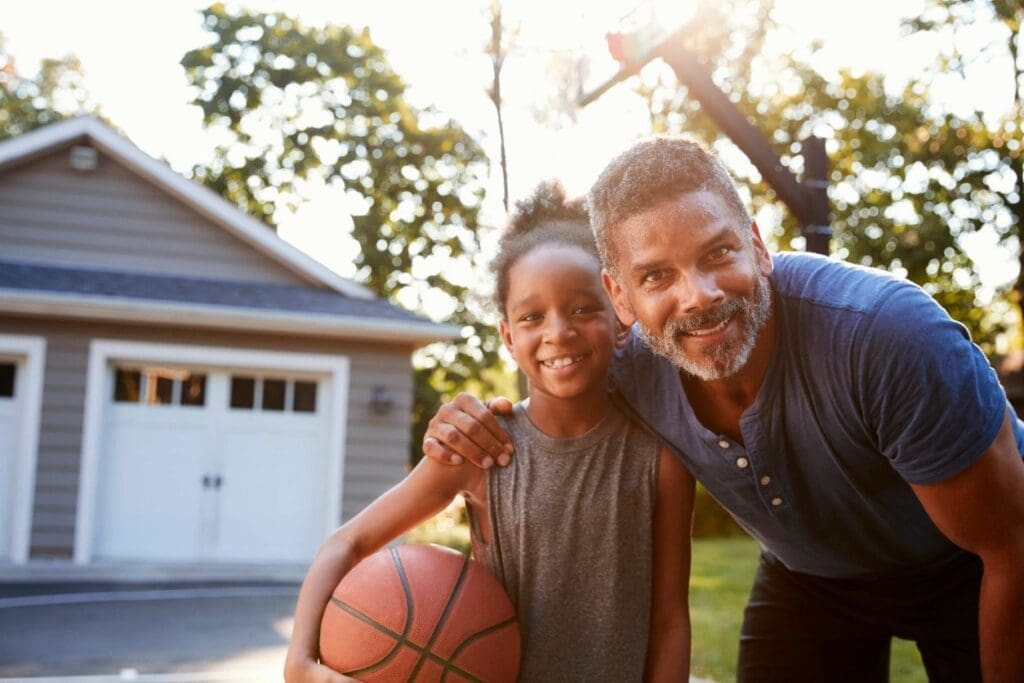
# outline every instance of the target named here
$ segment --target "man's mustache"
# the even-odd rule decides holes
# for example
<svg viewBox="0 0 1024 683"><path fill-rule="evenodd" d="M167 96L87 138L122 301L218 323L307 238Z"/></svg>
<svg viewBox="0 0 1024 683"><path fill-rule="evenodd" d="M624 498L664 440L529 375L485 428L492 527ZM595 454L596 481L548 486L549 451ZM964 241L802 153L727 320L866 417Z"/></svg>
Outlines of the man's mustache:
<svg viewBox="0 0 1024 683"><path fill-rule="evenodd" d="M665 335L671 338L697 329L713 327L736 314L745 310L750 302L743 296L723 303L711 309L671 320L665 326Z"/></svg>

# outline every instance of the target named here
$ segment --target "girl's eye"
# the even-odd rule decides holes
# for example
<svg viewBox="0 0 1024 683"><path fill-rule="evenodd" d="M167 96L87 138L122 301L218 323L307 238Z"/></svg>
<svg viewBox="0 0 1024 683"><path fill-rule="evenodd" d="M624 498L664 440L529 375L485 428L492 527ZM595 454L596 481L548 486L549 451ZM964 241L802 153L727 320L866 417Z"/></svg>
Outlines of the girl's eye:
<svg viewBox="0 0 1024 683"><path fill-rule="evenodd" d="M536 321L540 319L540 315L535 313L529 313L520 317L520 322L532 322Z"/></svg>

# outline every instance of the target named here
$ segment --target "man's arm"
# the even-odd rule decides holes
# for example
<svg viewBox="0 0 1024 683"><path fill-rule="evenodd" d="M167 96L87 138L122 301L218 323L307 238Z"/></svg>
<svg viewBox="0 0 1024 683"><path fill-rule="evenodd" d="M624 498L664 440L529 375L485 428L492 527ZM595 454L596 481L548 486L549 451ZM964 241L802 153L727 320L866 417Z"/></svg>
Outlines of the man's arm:
<svg viewBox="0 0 1024 683"><path fill-rule="evenodd" d="M469 489L484 472L468 465L456 467L440 465L425 459L404 480L381 496L351 520L331 534L321 546L302 584L297 602L293 630L285 662L285 680L289 683L339 683L352 680L317 663L319 656L319 632L324 610L337 584L357 563L406 531L442 510L462 490Z"/></svg>
<svg viewBox="0 0 1024 683"><path fill-rule="evenodd" d="M423 454L438 463L456 465L465 461L485 469L496 463L502 466L507 465L513 452L512 440L495 418L494 414L511 415L512 405L509 400L501 397L490 400L485 404L467 393L460 393L453 401L443 404L429 424L422 443Z"/></svg>
<svg viewBox="0 0 1024 683"><path fill-rule="evenodd" d="M983 678L986 683L1018 683L1024 680L1024 466L1013 433L1011 417L1007 415L995 440L980 458L958 475L940 483L912 486L913 490L938 528L957 545L980 556L984 565L980 599L979 620L980 649Z"/></svg>
<svg viewBox="0 0 1024 683"><path fill-rule="evenodd" d="M650 633L645 671L645 681L686 681L689 677L691 633L688 599L691 551L691 536L695 491L695 481L676 456L662 446L660 457L653 529L654 553Z"/></svg>

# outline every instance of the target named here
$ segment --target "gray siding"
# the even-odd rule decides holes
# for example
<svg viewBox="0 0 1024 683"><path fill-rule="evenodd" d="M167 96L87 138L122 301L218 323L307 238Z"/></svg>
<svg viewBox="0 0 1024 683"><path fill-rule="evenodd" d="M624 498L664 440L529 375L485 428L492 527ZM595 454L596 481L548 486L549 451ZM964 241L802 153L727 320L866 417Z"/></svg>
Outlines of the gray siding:
<svg viewBox="0 0 1024 683"><path fill-rule="evenodd" d="M130 341L184 344L345 355L350 359L350 387L344 463L344 482L338 482L343 494L343 519L347 519L404 476L407 468L413 387L409 347L376 343L326 341L313 339L211 332L165 328L161 329L0 316L0 334L28 334L46 337L47 345L30 557L68 558L72 555L79 476L89 342L96 338ZM368 408L374 385L384 385L396 402L390 415L378 416Z"/></svg>
<svg viewBox="0 0 1024 683"><path fill-rule="evenodd" d="M305 280L243 242L108 157L101 155L98 169L83 174L68 167L68 150L64 149L0 174L0 238L4 259L233 280L310 284Z"/></svg>

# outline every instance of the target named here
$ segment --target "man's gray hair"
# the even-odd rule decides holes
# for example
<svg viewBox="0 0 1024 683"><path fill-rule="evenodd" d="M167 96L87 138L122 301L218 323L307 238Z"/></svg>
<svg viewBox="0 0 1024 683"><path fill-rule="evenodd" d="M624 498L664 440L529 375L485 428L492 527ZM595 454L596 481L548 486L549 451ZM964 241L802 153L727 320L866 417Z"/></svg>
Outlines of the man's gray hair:
<svg viewBox="0 0 1024 683"><path fill-rule="evenodd" d="M641 140L612 160L602 172L588 194L587 203L592 228L604 267L614 275L618 276L613 228L627 218L655 207L662 202L694 192L709 191L718 195L736 212L738 219L749 222L750 217L728 172L714 154L698 141L679 136L656 136Z"/></svg>

